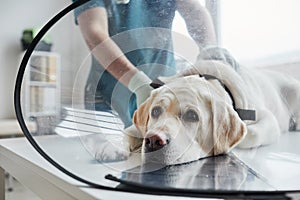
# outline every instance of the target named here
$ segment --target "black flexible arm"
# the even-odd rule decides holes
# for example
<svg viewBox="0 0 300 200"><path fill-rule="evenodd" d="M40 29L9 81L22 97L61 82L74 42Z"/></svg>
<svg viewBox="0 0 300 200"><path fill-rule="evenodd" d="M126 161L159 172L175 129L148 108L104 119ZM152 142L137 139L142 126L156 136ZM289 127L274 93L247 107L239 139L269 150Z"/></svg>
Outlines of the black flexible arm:
<svg viewBox="0 0 300 200"><path fill-rule="evenodd" d="M108 189L112 190L113 188L103 186L86 180L81 178L67 170L55 161L49 156L43 150L36 142L33 138L28 129L25 123L22 112L20 98L21 100L21 88L25 70L28 62L36 46L43 37L51 27L68 13L74 9L85 3L90 0L78 0L67 7L60 12L55 16L41 29L27 49L20 65L16 80L14 94L14 104L16 116L22 130L26 137L34 148L49 162L64 173L77 180L92 186L93 187L104 189Z"/></svg>

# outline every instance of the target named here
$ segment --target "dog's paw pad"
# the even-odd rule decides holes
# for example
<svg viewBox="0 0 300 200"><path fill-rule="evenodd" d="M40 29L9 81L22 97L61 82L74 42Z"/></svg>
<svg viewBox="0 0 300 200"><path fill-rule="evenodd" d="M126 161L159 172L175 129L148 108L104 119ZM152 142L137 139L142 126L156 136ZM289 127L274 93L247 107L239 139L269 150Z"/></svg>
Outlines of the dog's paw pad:
<svg viewBox="0 0 300 200"><path fill-rule="evenodd" d="M107 142L98 147L97 148L95 152L95 159L100 162L115 162L127 160L129 156L130 152L126 150L116 146L109 142Z"/></svg>

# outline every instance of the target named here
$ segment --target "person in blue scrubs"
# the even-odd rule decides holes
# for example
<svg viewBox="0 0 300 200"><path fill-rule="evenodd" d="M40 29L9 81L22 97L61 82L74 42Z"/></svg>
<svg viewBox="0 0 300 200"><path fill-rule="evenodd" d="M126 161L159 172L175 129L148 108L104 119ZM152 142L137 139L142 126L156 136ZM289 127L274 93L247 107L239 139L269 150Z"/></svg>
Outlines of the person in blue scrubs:
<svg viewBox="0 0 300 200"><path fill-rule="evenodd" d="M104 110L110 110L112 106L127 127L132 124L131 118L136 108L147 99L150 93L153 88L149 85L153 80L159 76L168 76L174 74L176 70L173 48L172 37L172 24L177 10L185 21L188 31L192 39L198 44L204 46L211 45L215 45L216 41L213 24L210 16L206 9L200 4L199 0L91 0L74 10L76 24L78 24L84 39L92 54L92 65L85 89L85 105L87 109ZM159 48L146 48L151 44L155 44L159 42Z"/></svg>

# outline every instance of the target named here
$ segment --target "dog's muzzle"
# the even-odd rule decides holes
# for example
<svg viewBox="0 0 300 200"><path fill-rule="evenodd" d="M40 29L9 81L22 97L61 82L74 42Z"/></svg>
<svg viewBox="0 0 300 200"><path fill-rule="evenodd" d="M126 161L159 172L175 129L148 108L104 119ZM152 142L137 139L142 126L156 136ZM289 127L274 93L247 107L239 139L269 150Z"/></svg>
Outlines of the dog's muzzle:
<svg viewBox="0 0 300 200"><path fill-rule="evenodd" d="M152 134L148 136L144 139L145 151L145 153L156 151L162 148L168 144L170 143L170 139L164 136L157 134Z"/></svg>

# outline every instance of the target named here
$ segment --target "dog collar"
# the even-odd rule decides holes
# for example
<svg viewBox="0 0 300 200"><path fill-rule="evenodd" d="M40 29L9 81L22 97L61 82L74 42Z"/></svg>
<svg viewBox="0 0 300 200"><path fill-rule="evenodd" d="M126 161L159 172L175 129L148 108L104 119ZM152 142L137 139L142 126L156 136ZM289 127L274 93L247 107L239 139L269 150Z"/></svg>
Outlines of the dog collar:
<svg viewBox="0 0 300 200"><path fill-rule="evenodd" d="M234 109L237 113L241 120L246 120L255 121L256 119L256 111L254 110L244 109L236 108L236 105L232 94L228 87L219 79L217 77L207 74L199 74L199 77L202 77L206 79L207 80L214 79L218 80L230 97L232 101L232 104ZM164 85L165 83L158 79L158 78L154 80L150 84L150 86L155 89L156 89Z"/></svg>

